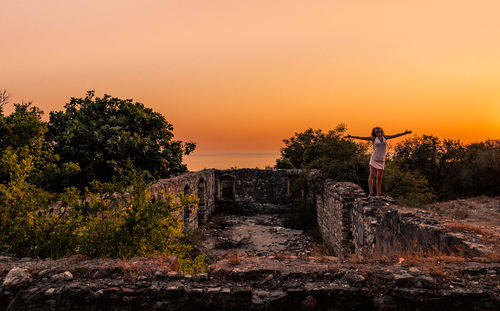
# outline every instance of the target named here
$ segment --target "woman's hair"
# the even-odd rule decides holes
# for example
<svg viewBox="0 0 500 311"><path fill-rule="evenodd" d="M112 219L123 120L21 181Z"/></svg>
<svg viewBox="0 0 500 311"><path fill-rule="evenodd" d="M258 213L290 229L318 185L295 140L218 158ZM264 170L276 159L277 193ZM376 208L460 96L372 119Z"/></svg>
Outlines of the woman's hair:
<svg viewBox="0 0 500 311"><path fill-rule="evenodd" d="M376 137L375 131L376 129L380 129L381 131L381 135L384 136L384 132L382 128L378 127L374 127L372 130L371 135L371 137Z"/></svg>

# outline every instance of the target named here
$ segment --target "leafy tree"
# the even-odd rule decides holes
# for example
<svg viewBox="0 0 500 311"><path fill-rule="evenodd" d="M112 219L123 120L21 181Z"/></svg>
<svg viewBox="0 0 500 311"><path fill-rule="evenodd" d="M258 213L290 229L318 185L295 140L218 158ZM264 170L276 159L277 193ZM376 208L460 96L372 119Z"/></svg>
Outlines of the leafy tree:
<svg viewBox="0 0 500 311"><path fill-rule="evenodd" d="M459 186L452 188L456 191L456 196L498 195L500 195L500 145L489 142L470 144L465 149L463 157L458 169L446 178L458 177L456 183ZM450 186L447 190L452 193Z"/></svg>
<svg viewBox="0 0 500 311"><path fill-rule="evenodd" d="M418 138L418 136L404 140L395 147L394 158L405 170L417 171L421 174L426 177L430 184L435 190L439 189L439 185L441 180L441 176L440 166L443 155L446 151L439 138L431 135L424 135Z"/></svg>
<svg viewBox="0 0 500 311"><path fill-rule="evenodd" d="M400 204L408 206L420 206L432 202L435 198L431 188L426 178L417 171L406 170L400 167L396 162L388 160L386 163L383 180L383 187L385 192L389 194Z"/></svg>
<svg viewBox="0 0 500 311"><path fill-rule="evenodd" d="M3 154L9 154L17 159L21 162L26 160L30 161L32 168L29 175L29 182L48 190L61 190L60 181L64 181L80 169L75 163L61 163L58 156L53 153L52 146L43 139L47 131L47 124L41 120L43 112L37 107L29 103L14 104L14 111L9 115L5 116L3 113L3 107L9 103L8 97L5 90L0 93L0 151ZM7 162L3 161L0 165L0 183L6 184L9 180L14 167Z"/></svg>
<svg viewBox="0 0 500 311"><path fill-rule="evenodd" d="M195 144L191 142L186 143L173 139L173 126L159 113L154 112L140 103L135 103L130 99L124 100L106 95L101 98L94 98L94 91L89 91L85 98L71 98L70 102L65 105L65 111L51 112L46 136L63 162L77 162L81 170L80 174L72 180L72 184L83 187L93 180L109 181L115 176L119 176L130 163L137 169L146 170L155 178L162 178L180 174L187 171L186 165L182 164L182 155L191 153L195 148Z"/></svg>
<svg viewBox="0 0 500 311"><path fill-rule="evenodd" d="M326 133L319 130L308 129L301 133L296 133L293 137L284 140L285 147L281 148L281 158L277 160L276 168L293 167L307 169L320 169L324 177L345 181L352 181L360 184L366 180L368 175L368 168L365 164L366 158L366 146L343 139L346 128L344 124L340 124L334 129Z"/></svg>
<svg viewBox="0 0 500 311"><path fill-rule="evenodd" d="M278 169L295 169L295 167L291 162L289 159L285 158L286 159L277 159L276 162L275 168Z"/></svg>
<svg viewBox="0 0 500 311"><path fill-rule="evenodd" d="M500 185L498 178L500 171L500 145L492 141L467 145L463 145L460 141L442 140L434 136L424 135L405 140L396 146L394 157L395 162L404 170L415 172L423 176L429 181L429 185L440 200L479 195L500 195Z"/></svg>
<svg viewBox="0 0 500 311"><path fill-rule="evenodd" d="M334 129L325 134L320 130L309 129L301 133L296 133L294 137L284 140L286 146L281 149L281 158L277 160L276 168L285 168L294 167L306 169L320 169L323 177L341 181L351 181L360 185L366 190L369 171L369 160L368 145L356 143L343 138L346 129L346 125L340 124ZM430 163L439 163L440 157L434 156L441 146L435 146L434 137L425 137L423 146L415 152L410 147L414 146L410 144L399 146L400 150L398 161L388 160L385 175L383 181L385 191L396 199L398 203L412 206L421 205L429 202L435 198L426 176L413 168L417 166L413 161L418 163L422 162L432 172L436 174L436 179L439 179L439 166L436 170ZM414 158L415 154L420 156L424 159ZM431 156L425 153L429 151Z"/></svg>
<svg viewBox="0 0 500 311"><path fill-rule="evenodd" d="M281 159L284 160L286 159L294 166L292 167L301 168L304 161L303 157L306 150L311 146L317 143L325 138L325 134L320 130L314 130L310 128L301 133L297 133L292 137L288 139L284 139L285 147L281 149Z"/></svg>

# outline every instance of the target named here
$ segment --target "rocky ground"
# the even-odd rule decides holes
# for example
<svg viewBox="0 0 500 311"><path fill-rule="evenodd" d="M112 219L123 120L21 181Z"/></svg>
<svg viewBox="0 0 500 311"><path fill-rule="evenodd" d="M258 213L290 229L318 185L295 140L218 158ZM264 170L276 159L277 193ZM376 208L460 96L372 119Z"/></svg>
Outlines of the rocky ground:
<svg viewBox="0 0 500 311"><path fill-rule="evenodd" d="M229 251L243 256L298 255L299 256L310 255L313 247L313 238L303 231L286 227L284 215L272 214L262 214L253 216L231 215L219 215L203 229L200 246L201 251L211 257L213 261L225 257Z"/></svg>
<svg viewBox="0 0 500 311"><path fill-rule="evenodd" d="M273 310L417 310L498 310L500 306L500 263L453 263L437 262L408 265L404 262L394 264L341 262L334 257L284 256L241 257L237 264L228 258L210 266L207 272L197 275L183 275L175 271L170 271L170 258L159 258L151 259L137 258L127 261L86 259L81 257L75 257L58 260L17 259L5 257L0 258L1 279L0 310L136 310L140 308L155 310Z"/></svg>
<svg viewBox="0 0 500 311"><path fill-rule="evenodd" d="M140 308L147 310L404 310L500 310L500 259L495 256L468 258L440 254L434 257L382 257L364 258L362 262L353 257L341 259L318 253L314 239L302 231L286 227L283 216L270 214L254 216L218 215L200 232L199 241L201 249L209 255L211 264L205 273L197 275L183 275L177 271L178 266L174 257L134 258L128 260L96 259L74 256L57 260L44 260L25 258L0 257L0 310L136 310ZM498 247L500 222L500 197L453 201L425 207L435 212L437 217L446 222L451 232L470 235L494 247Z"/></svg>
<svg viewBox="0 0 500 311"><path fill-rule="evenodd" d="M435 213L437 217L448 224L448 231L472 235L500 255L500 196L494 197L484 197L480 197L455 200L430 204L424 208Z"/></svg>

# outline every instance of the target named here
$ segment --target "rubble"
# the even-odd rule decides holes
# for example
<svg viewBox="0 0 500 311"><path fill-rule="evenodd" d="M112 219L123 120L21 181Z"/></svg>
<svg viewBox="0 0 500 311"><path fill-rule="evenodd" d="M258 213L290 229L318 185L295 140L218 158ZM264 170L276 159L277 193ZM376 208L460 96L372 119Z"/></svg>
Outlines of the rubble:
<svg viewBox="0 0 500 311"><path fill-rule="evenodd" d="M51 260L20 260L13 258L0 261L2 284L0 288L0 310L7 310L9 305L19 309L40 310L120 310L152 309L164 310L230 310L239 309L262 310L314 310L347 309L351 310L386 309L412 309L417 306L427 310L459 309L496 310L500 307L500 263L482 263L444 264L442 273L437 274L423 263L419 266L391 265L347 262L332 258L284 256L280 259L273 256L250 256L242 258L240 265L232 266L227 258L210 266L206 274L189 277L176 271L175 277L158 277L151 268L161 267L161 259L137 258L133 260L137 266L129 271L117 271L112 274L105 272L97 274L104 276L96 278L85 270L99 271L122 265L124 261L108 259L97 260L84 258ZM22 288L6 287L8 271L27 271L31 269L32 280ZM73 278L54 277L72 270Z"/></svg>

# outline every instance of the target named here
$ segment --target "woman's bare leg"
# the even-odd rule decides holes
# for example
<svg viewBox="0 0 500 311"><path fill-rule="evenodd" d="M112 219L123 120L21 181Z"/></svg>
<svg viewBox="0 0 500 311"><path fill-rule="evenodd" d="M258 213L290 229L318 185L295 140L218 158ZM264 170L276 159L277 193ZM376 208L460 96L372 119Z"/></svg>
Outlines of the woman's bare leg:
<svg viewBox="0 0 500 311"><path fill-rule="evenodd" d="M377 173L376 185L377 195L380 196L381 192L382 177L383 175L384 170L379 170L377 169L376 175Z"/></svg>
<svg viewBox="0 0 500 311"><path fill-rule="evenodd" d="M370 172L369 176L368 181L369 194L373 194L373 183L376 173L376 169L371 166L370 167Z"/></svg>

